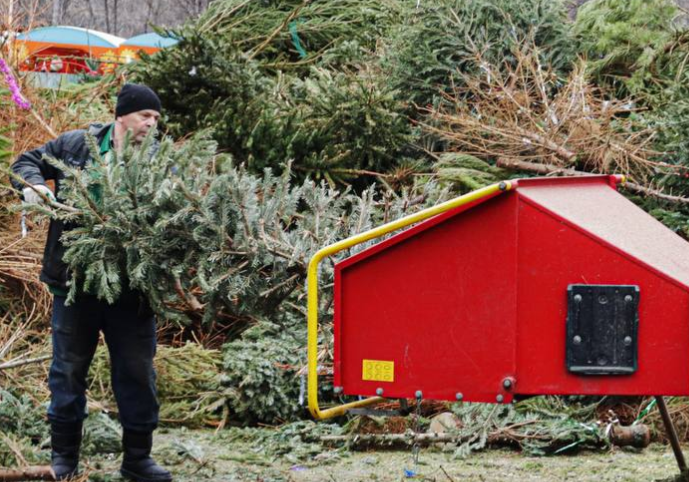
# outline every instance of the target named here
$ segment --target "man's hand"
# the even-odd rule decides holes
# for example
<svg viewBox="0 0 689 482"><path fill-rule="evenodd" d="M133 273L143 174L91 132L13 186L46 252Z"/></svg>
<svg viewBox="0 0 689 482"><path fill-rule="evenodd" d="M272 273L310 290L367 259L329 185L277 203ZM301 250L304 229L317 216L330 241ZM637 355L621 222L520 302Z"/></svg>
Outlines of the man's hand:
<svg viewBox="0 0 689 482"><path fill-rule="evenodd" d="M44 198L35 191L39 191L46 196L52 200L56 200L51 190L46 186L41 184L37 184L32 187L27 187L22 190L24 202L27 204L40 204L45 202Z"/></svg>

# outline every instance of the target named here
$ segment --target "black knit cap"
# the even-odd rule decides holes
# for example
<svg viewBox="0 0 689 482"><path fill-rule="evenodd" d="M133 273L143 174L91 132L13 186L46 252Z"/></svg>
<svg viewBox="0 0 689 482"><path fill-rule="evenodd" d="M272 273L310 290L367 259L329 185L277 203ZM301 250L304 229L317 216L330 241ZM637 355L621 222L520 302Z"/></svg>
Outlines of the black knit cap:
<svg viewBox="0 0 689 482"><path fill-rule="evenodd" d="M139 84L125 84L118 95L115 113L116 117L124 116L131 113L143 110L150 109L160 113L161 111L161 101L155 92L147 86Z"/></svg>

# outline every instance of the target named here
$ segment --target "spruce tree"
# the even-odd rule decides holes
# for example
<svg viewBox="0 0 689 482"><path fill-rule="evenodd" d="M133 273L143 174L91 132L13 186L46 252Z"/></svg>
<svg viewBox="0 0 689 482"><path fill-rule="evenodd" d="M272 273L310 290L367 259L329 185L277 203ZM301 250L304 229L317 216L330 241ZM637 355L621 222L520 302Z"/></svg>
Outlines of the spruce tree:
<svg viewBox="0 0 689 482"><path fill-rule="evenodd" d="M293 301L302 294L308 260L320 248L420 207L408 199L421 193L426 203L433 203L446 194L433 183L423 183L416 192L378 198L372 189L359 195L308 179L292 186L289 167L278 177L267 168L261 177L251 174L242 166L235 166L230 157L216 152L216 143L200 134L179 145L166 137L152 158L153 137L149 137L140 147L126 142L123 151L101 158L93 138L88 138L95 160L86 170L76 170L58 161L51 161L66 172L61 201L69 208L54 210L52 214L76 226L63 235L66 251L65 258L72 275L69 296L70 302L80 292L90 292L112 303L125 288L140 290L148 296L157 312L169 317L228 323L274 316L283 301ZM92 194L96 185L103 194L99 202ZM321 272L324 279L332 274L327 264Z"/></svg>
<svg viewBox="0 0 689 482"><path fill-rule="evenodd" d="M396 1L342 0L335 2L305 2L289 0L247 3L235 0L222 0L213 3L201 18L174 32L178 42L174 48L166 49L129 67L133 78L153 88L160 96L166 112L166 126L173 136L182 137L201 129L209 129L221 149L231 153L237 162L244 163L252 173L260 175L266 166L278 173L288 158L293 161L293 175L300 178L326 179L333 187L355 182L359 190L375 181L377 175L406 162L409 157L423 157L420 150L413 148L416 131L404 115L405 107L383 73L374 64L376 45L398 19L402 4Z"/></svg>
<svg viewBox="0 0 689 482"><path fill-rule="evenodd" d="M216 143L200 134L177 146L167 137L154 154L152 136L139 147L126 142L122 152L100 157L94 138L88 140L95 160L86 170L75 170L58 161L51 161L66 173L59 206L48 209L52 215L71 223L72 228L63 235L71 275L69 300L86 291L112 303L125 288L138 290L147 296L160 319L195 324L195 328L225 340L223 382L228 406L235 420L271 422L305 415L305 410L296 403L300 383L294 372L305 364L305 293L306 267L311 256L322 247L444 199L448 194L433 182L419 182L417 189L398 195L388 191L381 196L372 189L359 194L332 189L327 183L308 180L292 185L289 166L277 177L267 168L261 177L248 172L246 167L234 165L230 156L216 152ZM325 340L332 309L332 294L326 288L320 296ZM333 282L332 262L323 263L319 273L323 287ZM359 246L341 254L339 259L366 246ZM103 193L99 200L93 196L95 185Z"/></svg>

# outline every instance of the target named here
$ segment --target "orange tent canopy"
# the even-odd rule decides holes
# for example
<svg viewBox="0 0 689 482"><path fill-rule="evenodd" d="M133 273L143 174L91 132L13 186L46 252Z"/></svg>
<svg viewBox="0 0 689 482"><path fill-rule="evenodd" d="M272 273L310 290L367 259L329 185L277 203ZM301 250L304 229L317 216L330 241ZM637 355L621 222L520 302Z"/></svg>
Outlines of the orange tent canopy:
<svg viewBox="0 0 689 482"><path fill-rule="evenodd" d="M125 39L102 32L78 27L64 26L53 26L38 28L17 36L16 41L19 56L23 61L20 69L28 71L43 71L57 73L102 72L119 61L118 54L118 48Z"/></svg>

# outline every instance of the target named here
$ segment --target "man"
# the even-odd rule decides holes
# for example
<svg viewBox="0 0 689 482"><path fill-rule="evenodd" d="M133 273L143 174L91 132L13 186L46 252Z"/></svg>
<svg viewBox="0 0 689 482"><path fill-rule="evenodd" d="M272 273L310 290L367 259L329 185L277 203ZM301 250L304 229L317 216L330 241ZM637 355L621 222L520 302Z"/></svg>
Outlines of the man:
<svg viewBox="0 0 689 482"><path fill-rule="evenodd" d="M123 457L121 472L125 477L142 482L166 482L172 480L171 474L156 464L150 456L152 445L152 433L157 426L159 409L156 393L153 362L156 346L155 319L147 303L139 293L124 289L118 300L112 306L87 293L81 293L69 307L65 305L69 272L62 258L65 250L60 240L61 232L74 227L53 219L49 227L40 279L47 284L54 296L52 322L53 357L49 377L51 396L48 417L51 425L52 467L59 481L77 475L83 421L86 416L86 377L102 330L110 354L112 383L123 431ZM34 188L12 181L21 190L25 203L40 203L45 199L37 191L50 198L59 198L63 172L45 160L45 156L59 159L71 166L88 169L91 158L85 137L86 130L69 131L38 149L22 154L12 166L13 172ZM140 143L156 125L161 111L160 99L151 89L142 85L126 84L118 95L114 123L91 125L87 131L96 137L102 156L109 156L111 151L121 149L126 133L131 130L133 142ZM55 182L55 195L45 183L49 179Z"/></svg>

